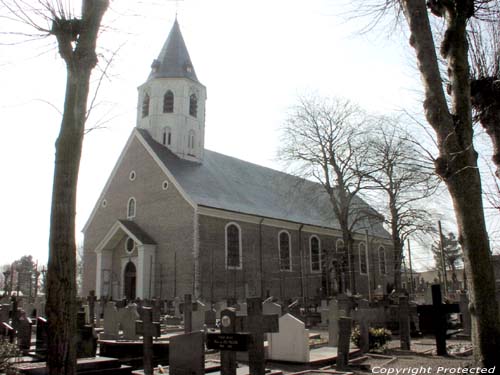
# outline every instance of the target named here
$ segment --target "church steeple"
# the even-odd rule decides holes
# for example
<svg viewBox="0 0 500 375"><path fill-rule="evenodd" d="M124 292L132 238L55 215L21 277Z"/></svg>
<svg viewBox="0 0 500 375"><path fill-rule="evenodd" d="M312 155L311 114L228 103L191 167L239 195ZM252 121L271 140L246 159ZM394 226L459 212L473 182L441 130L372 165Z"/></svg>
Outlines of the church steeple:
<svg viewBox="0 0 500 375"><path fill-rule="evenodd" d="M178 23L176 19L158 57L153 62L149 76L146 82L138 88L139 96L137 111L137 127L146 129L157 142L161 143L181 158L193 161L202 162L204 149L205 111L206 89L198 80Z"/></svg>
<svg viewBox="0 0 500 375"><path fill-rule="evenodd" d="M152 70L149 79L154 78L176 78L183 77L191 79L196 82L198 82L196 74L183 38L180 29L178 22L176 17L174 24L162 49L157 59L153 61L151 68Z"/></svg>

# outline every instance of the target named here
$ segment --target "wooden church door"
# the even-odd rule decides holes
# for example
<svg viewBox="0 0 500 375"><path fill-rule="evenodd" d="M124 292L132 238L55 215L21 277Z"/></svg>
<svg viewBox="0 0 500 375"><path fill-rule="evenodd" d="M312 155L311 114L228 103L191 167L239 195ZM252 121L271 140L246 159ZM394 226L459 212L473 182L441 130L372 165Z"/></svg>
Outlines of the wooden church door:
<svg viewBox="0 0 500 375"><path fill-rule="evenodd" d="M135 265L131 262L129 261L126 266L124 272L124 295L127 300L135 300L136 296L136 269Z"/></svg>

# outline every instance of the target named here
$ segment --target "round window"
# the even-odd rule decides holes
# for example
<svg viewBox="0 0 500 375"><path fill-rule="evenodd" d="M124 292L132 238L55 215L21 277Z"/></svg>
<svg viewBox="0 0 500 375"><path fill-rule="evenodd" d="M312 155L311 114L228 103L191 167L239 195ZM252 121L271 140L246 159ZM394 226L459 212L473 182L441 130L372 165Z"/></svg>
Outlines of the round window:
<svg viewBox="0 0 500 375"><path fill-rule="evenodd" d="M104 199L102 202L102 206L103 208L107 206L107 201Z"/></svg>
<svg viewBox="0 0 500 375"><path fill-rule="evenodd" d="M132 181L134 181L136 177L136 173L135 171L131 171L129 175L129 179Z"/></svg>
<svg viewBox="0 0 500 375"><path fill-rule="evenodd" d="M167 190L169 185L168 181L163 181L162 186L163 190Z"/></svg>
<svg viewBox="0 0 500 375"><path fill-rule="evenodd" d="M128 253L132 253L135 248L135 241L131 238L130 237L126 240L125 247L125 248Z"/></svg>

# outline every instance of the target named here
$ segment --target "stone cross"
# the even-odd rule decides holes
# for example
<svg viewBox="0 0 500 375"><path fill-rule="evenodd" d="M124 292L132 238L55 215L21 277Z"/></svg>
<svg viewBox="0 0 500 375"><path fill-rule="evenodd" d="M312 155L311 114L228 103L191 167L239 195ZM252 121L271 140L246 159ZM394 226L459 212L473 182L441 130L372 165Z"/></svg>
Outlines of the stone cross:
<svg viewBox="0 0 500 375"><path fill-rule="evenodd" d="M334 347L338 345L338 321L340 316L340 312L337 300L333 299L329 302L328 311L328 323L329 341L328 345Z"/></svg>
<svg viewBox="0 0 500 375"><path fill-rule="evenodd" d="M446 342L447 320L447 314L452 313L459 312L455 305L446 305L442 304L441 287L438 283L431 286L432 292L432 298L434 314L434 330L436 342L437 355L443 356L447 355Z"/></svg>
<svg viewBox="0 0 500 375"><path fill-rule="evenodd" d="M279 332L279 324L278 315L262 315L262 301L260 297L247 298L248 316L241 316L236 318L236 330L240 332L250 332L249 353L249 366L251 375L265 375L264 333L271 332Z"/></svg>
<svg viewBox="0 0 500 375"><path fill-rule="evenodd" d="M192 313L197 307L197 303L192 303L192 299L190 294L185 294L184 299L184 303L182 304L181 305L183 313L184 321L184 333L190 333L192 330Z"/></svg>
<svg viewBox="0 0 500 375"><path fill-rule="evenodd" d="M406 296L399 296L399 325L400 345L401 350L411 350L410 324L409 306L408 297Z"/></svg>
<svg viewBox="0 0 500 375"><path fill-rule="evenodd" d="M346 317L339 317L339 327L338 350L336 368L340 370L346 369L348 367L349 359L349 355L350 341L352 325L352 318Z"/></svg>
<svg viewBox="0 0 500 375"><path fill-rule="evenodd" d="M152 319L153 313L151 307L143 307L143 320L136 321L136 332L143 336L143 343L144 354L143 363L144 371L145 375L153 375L153 337L160 337L160 326L158 322L153 322Z"/></svg>
<svg viewBox="0 0 500 375"><path fill-rule="evenodd" d="M92 289L89 293L89 297L88 295L87 300L89 308L89 324L93 327L95 326L94 322L95 312L95 304L96 300L95 291L93 290Z"/></svg>

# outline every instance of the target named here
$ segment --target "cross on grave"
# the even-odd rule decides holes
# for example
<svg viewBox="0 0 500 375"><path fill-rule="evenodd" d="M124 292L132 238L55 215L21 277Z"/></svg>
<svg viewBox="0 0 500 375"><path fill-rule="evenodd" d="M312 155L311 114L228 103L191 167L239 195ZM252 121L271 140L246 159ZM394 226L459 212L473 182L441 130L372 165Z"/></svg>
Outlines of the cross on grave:
<svg viewBox="0 0 500 375"><path fill-rule="evenodd" d="M153 337L159 337L161 333L160 332L160 326L159 322L153 322L152 319L153 312L151 307L143 307L143 320L136 321L136 333L143 336L143 354L144 352L143 363L144 371L145 375L153 375Z"/></svg>
<svg viewBox="0 0 500 375"><path fill-rule="evenodd" d="M92 289L89 293L89 297L88 295L87 300L89 308L89 323L93 328L94 326L95 306L95 304L97 299L95 295L95 291L93 290Z"/></svg>
<svg viewBox="0 0 500 375"><path fill-rule="evenodd" d="M447 314L451 313L455 313L459 312L459 308L455 304L451 305L442 304L441 286L439 284L435 284L431 286L432 292L432 298L434 314L435 318L434 321L434 330L436 342L437 354L443 356L447 355L446 342L447 320Z"/></svg>
<svg viewBox="0 0 500 375"><path fill-rule="evenodd" d="M399 296L399 325L400 345L401 350L411 350L410 324L410 318L408 296Z"/></svg>
<svg viewBox="0 0 500 375"><path fill-rule="evenodd" d="M192 312L197 310L197 303L192 303L192 299L190 294L185 294L184 299L184 303L180 303L180 309L183 314L184 320L184 333L190 333L192 330Z"/></svg>
<svg viewBox="0 0 500 375"><path fill-rule="evenodd" d="M249 353L249 367L251 375L265 375L264 335L266 333L279 332L279 324L278 315L262 315L262 300L258 297L253 298L248 298L247 301L248 316L244 316L236 317L236 332L248 332L250 335L248 351Z"/></svg>

